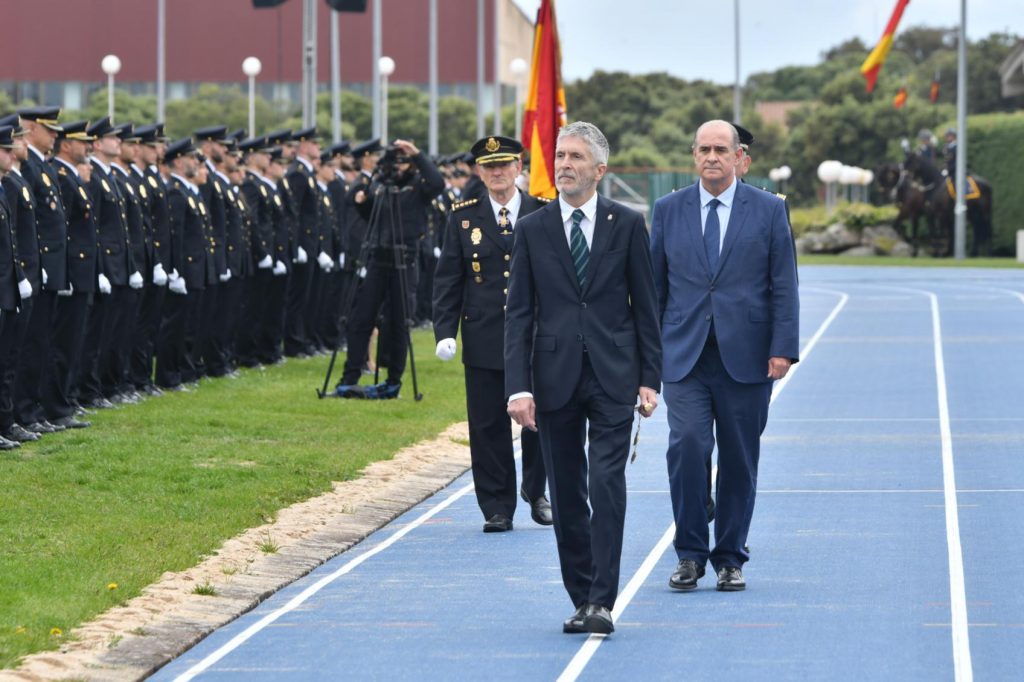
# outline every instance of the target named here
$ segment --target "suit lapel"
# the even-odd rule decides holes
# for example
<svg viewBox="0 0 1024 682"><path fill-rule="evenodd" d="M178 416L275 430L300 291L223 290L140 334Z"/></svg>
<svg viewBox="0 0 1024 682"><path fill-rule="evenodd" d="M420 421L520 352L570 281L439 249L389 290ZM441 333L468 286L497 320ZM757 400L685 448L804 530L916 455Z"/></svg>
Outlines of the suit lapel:
<svg viewBox="0 0 1024 682"><path fill-rule="evenodd" d="M578 294L580 289L574 265L565 235L564 228L561 218L560 203L556 200L543 209L543 219L546 233L553 251L565 270Z"/></svg>
<svg viewBox="0 0 1024 682"><path fill-rule="evenodd" d="M614 230L617 214L611 201L599 195L596 208L593 236L587 269L586 287L582 293L586 294L596 278L594 274L598 272L601 259L608 248Z"/></svg>
<svg viewBox="0 0 1024 682"><path fill-rule="evenodd" d="M700 192L696 183L684 203L684 224L689 235L694 252L698 254L698 258L709 275L709 278L713 276L704 243L701 217Z"/></svg>
<svg viewBox="0 0 1024 682"><path fill-rule="evenodd" d="M719 271L722 268L745 225L747 213L747 188L737 181L737 186L726 232L719 261Z"/></svg>

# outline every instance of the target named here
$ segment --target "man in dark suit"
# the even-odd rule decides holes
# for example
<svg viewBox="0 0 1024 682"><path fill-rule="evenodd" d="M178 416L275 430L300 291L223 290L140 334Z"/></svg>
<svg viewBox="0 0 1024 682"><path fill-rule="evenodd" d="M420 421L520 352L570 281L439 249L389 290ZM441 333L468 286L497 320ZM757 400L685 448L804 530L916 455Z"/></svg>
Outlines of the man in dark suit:
<svg viewBox="0 0 1024 682"><path fill-rule="evenodd" d="M741 567L750 558L744 547L753 512L761 432L765 428L773 380L781 379L798 356L799 310L795 262L783 200L736 180L736 168L742 157L738 132L729 122L714 120L699 127L692 150L701 181L656 202L651 237L651 248L662 328L664 394L671 428L667 458L676 533L674 543L679 563L669 582L672 589L694 590L710 558L721 592L746 589ZM714 549L710 551L707 521L707 469L717 433L719 473Z"/></svg>
<svg viewBox="0 0 1024 682"><path fill-rule="evenodd" d="M657 390L660 385L661 348L647 231L641 214L595 194L597 184L607 169L608 145L604 136L594 125L578 121L561 129L556 146L555 169L559 200L521 219L516 228L505 326L505 364L509 414L526 429L538 430L548 479L563 582L577 611L562 624L565 632L611 633L614 629L610 611L617 596L626 499L625 475L634 407L639 395L641 415L649 416L657 404ZM589 436L589 453L583 446Z"/></svg>
<svg viewBox="0 0 1024 682"><path fill-rule="evenodd" d="M522 168L522 144L510 138L496 136L480 139L471 149L488 190L487 197L454 204L447 222L444 244L433 282L433 317L437 356L446 362L454 357L456 349L455 334L461 325L471 456L476 496L485 520L484 532L511 531L516 502L516 476L510 420L506 411L504 360L504 309L507 296L514 228L520 218L544 206L543 202L517 190L514 182ZM545 496L545 474L537 433L525 428L522 432L523 472L522 496L531 506L532 519L542 525L552 525L550 504Z"/></svg>

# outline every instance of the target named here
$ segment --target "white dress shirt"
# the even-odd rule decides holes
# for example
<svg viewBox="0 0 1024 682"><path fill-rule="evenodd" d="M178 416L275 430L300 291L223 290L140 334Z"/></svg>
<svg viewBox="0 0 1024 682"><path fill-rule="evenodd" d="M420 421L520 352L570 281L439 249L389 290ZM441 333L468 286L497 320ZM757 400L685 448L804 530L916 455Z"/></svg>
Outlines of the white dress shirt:
<svg viewBox="0 0 1024 682"><path fill-rule="evenodd" d="M510 227L513 229L518 216L522 201L519 191L515 191L512 198L508 203L503 205L497 202L492 196L488 195L489 200L495 217L495 221L500 227L500 218L499 213L501 208L507 208Z"/></svg>
<svg viewBox="0 0 1024 682"><path fill-rule="evenodd" d="M596 192L579 208L583 211L584 217L580 224L580 227L586 240L588 249L592 248L594 229L596 220L597 200L598 196ZM564 230L571 253L571 235L572 221L571 217L576 208L565 202L563 198L559 196L559 203Z"/></svg>

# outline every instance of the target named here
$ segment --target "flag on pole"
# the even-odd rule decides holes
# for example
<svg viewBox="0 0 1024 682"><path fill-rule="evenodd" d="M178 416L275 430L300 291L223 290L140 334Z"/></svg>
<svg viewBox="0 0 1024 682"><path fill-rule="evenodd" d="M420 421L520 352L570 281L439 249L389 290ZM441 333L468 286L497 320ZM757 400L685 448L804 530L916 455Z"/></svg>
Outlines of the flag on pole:
<svg viewBox="0 0 1024 682"><path fill-rule="evenodd" d="M930 102L933 103L937 102L939 94L940 88L940 73L936 71L936 74L930 86L929 99Z"/></svg>
<svg viewBox="0 0 1024 682"><path fill-rule="evenodd" d="M896 29L904 11L910 0L898 0L895 8L880 40L859 69L866 80L867 92L872 92L880 69L891 49Z"/></svg>
<svg viewBox="0 0 1024 682"><path fill-rule="evenodd" d="M554 5L554 0L541 0L536 22L529 87L525 107L523 129L523 144L530 152L531 165L529 191L531 195L549 198L556 198L554 165L555 145L559 129L567 123L565 95L560 71L561 59Z"/></svg>
<svg viewBox="0 0 1024 682"><path fill-rule="evenodd" d="M897 110L902 108L905 104L908 96L906 87L901 87L898 91L893 100L893 105Z"/></svg>

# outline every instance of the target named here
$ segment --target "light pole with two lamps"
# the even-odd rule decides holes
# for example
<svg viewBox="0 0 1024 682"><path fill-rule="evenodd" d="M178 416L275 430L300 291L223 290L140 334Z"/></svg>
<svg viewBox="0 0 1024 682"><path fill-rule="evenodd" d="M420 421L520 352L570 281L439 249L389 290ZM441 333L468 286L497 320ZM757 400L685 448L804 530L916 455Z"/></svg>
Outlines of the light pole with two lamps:
<svg viewBox="0 0 1024 682"><path fill-rule="evenodd" d="M110 54L104 57L101 62L101 68L108 78L108 114L112 124L114 121L114 77L120 71L122 64L121 60L116 55Z"/></svg>
<svg viewBox="0 0 1024 682"><path fill-rule="evenodd" d="M243 73L248 77L248 104L249 108L248 129L248 137L255 137L255 78L260 74L262 67L260 59L254 56L250 56L243 61L242 66Z"/></svg>
<svg viewBox="0 0 1024 682"><path fill-rule="evenodd" d="M382 142L386 147L388 144L388 78L395 72L395 60L388 56L382 56L379 61L379 70L381 77L381 138Z"/></svg>

